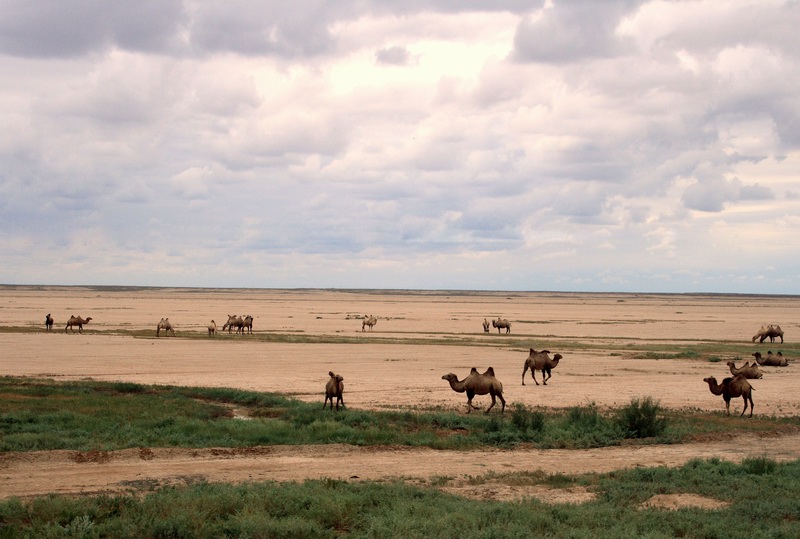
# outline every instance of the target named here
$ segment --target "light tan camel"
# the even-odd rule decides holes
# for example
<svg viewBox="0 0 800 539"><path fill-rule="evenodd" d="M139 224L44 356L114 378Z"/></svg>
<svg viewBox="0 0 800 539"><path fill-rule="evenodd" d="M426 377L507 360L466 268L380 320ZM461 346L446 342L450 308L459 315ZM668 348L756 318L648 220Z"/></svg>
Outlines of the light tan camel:
<svg viewBox="0 0 800 539"><path fill-rule="evenodd" d="M165 331L165 335L169 336L171 334L175 336L174 328L168 318L162 318L157 326L157 337L160 336L160 331L163 330Z"/></svg>
<svg viewBox="0 0 800 539"><path fill-rule="evenodd" d="M490 325L489 321L485 318L484 317L483 325L483 329L485 333L489 333L489 329Z"/></svg>
<svg viewBox="0 0 800 539"><path fill-rule="evenodd" d="M52 330L54 323L54 319L52 318L50 313L48 313L45 319L46 331L52 331Z"/></svg>
<svg viewBox="0 0 800 539"><path fill-rule="evenodd" d="M342 376L329 371L330 378L326 384L325 391L325 401L323 405L324 410L329 400L330 402L330 409L334 410L334 396L336 399L336 410L339 410L340 402L343 408L344 407L343 396L344 385Z"/></svg>
<svg viewBox="0 0 800 539"><path fill-rule="evenodd" d="M252 334L253 318L251 315L246 315L243 320L242 333L244 333L246 329L249 334Z"/></svg>
<svg viewBox="0 0 800 539"><path fill-rule="evenodd" d="M762 326L756 334L752 338L752 343L758 338L760 343L763 343L766 338L769 338L771 343L774 343L776 337L779 337L782 344L784 341L784 333L778 324L773 325L771 324L767 326Z"/></svg>
<svg viewBox="0 0 800 539"><path fill-rule="evenodd" d="M759 368L759 365L755 362L751 365L746 361L740 368L736 368L734 361L728 361L727 364L729 368L732 375L742 374L745 378L750 379L760 379L763 375Z"/></svg>
<svg viewBox="0 0 800 539"><path fill-rule="evenodd" d="M501 414L504 413L505 404L505 400L502 393L503 389L502 383L495 377L493 368L489 367L485 373L479 374L475 368L472 368L470 373L464 380L460 381L454 373L448 373L441 378L448 381L452 390L461 393L466 392L468 398L467 405L467 414L473 409L479 409L472 404L473 396L489 394L492 400L491 406L487 407L486 414L496 405L496 398L499 398L502 404L501 410Z"/></svg>
<svg viewBox="0 0 800 539"><path fill-rule="evenodd" d="M778 354L774 354L769 350L766 358L762 358L761 352L756 352L752 354L754 357L757 364L763 366L778 366L783 367L788 366L788 361L779 350Z"/></svg>
<svg viewBox="0 0 800 539"><path fill-rule="evenodd" d="M717 395L722 395L725 402L727 414L730 415L730 402L732 398L741 396L744 401L744 407L739 417L743 416L748 407L748 400L750 407L750 412L749 417L752 417L754 409L752 394L753 388L743 375L740 374L733 377L724 378L722 384L718 385L715 377L704 378L704 382L707 383L712 394Z"/></svg>
<svg viewBox="0 0 800 539"><path fill-rule="evenodd" d="M525 385L524 380L526 372L530 369L532 377L537 386L539 384L535 376L535 371L538 370L542 371L543 384L546 385L547 380L552 377L551 373L552 369L556 367L562 357L560 354L556 353L551 360L549 356L549 350L536 351L530 347L529 357L525 360L522 376L522 385Z"/></svg>
<svg viewBox="0 0 800 539"><path fill-rule="evenodd" d="M79 333L82 333L82 326L93 319L90 317L83 319L79 316L72 315L67 322L65 329L66 334L68 329L74 333L74 326L77 326L79 330Z"/></svg>
<svg viewBox="0 0 800 539"><path fill-rule="evenodd" d="M366 331L365 330L365 327L369 327L369 331L372 331L373 327L373 326L377 324L377 318L371 315L367 316L368 315L364 315L364 319L362 323L362 332Z"/></svg>
<svg viewBox="0 0 800 539"><path fill-rule="evenodd" d="M215 335L217 330L217 325L213 318L208 326L208 333L209 337Z"/></svg>
<svg viewBox="0 0 800 539"><path fill-rule="evenodd" d="M498 329L498 334L500 334L500 329L505 327L507 335L509 332L510 334L511 324L507 319L501 319L499 316L497 319L492 321L492 326Z"/></svg>
<svg viewBox="0 0 800 539"><path fill-rule="evenodd" d="M228 320L223 326L222 330L224 331L227 329L230 334L233 328L236 328L236 334L242 332L244 324L244 319L240 316L232 315L228 315Z"/></svg>

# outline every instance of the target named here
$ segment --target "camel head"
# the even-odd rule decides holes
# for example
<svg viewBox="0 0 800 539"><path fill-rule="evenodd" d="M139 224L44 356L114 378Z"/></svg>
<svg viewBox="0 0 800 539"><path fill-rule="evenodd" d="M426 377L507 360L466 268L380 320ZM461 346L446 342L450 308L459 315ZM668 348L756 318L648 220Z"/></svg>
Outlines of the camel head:
<svg viewBox="0 0 800 539"><path fill-rule="evenodd" d="M552 362L554 366L558 364L558 363L563 357L561 354L557 353L553 356Z"/></svg>
<svg viewBox="0 0 800 539"><path fill-rule="evenodd" d="M452 381L456 381L458 380L457 377L454 373L449 373L444 375L443 374L442 379L445 380Z"/></svg>

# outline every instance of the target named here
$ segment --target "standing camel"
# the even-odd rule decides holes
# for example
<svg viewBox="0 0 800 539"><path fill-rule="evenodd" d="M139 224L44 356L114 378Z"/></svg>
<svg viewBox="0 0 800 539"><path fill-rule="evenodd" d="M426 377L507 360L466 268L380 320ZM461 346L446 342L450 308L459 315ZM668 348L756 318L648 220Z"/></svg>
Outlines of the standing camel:
<svg viewBox="0 0 800 539"><path fill-rule="evenodd" d="M215 335L217 330L217 325L213 318L208 326L208 333L209 337Z"/></svg>
<svg viewBox="0 0 800 539"><path fill-rule="evenodd" d="M485 373L479 374L475 368L472 368L470 373L464 380L460 381L454 373L449 373L441 377L449 382L451 389L459 393L466 393L468 398L467 405L467 413L470 413L471 409L479 409L472 404L473 396L489 394L492 400L491 404L484 413L488 413L496 403L496 398L499 398L502 404L501 410L501 414L504 412L505 402L502 383L495 377L493 368L489 367Z"/></svg>
<svg viewBox="0 0 800 539"><path fill-rule="evenodd" d="M71 315L66 325L65 330L66 334L68 329L74 334L74 326L78 327L80 333L82 334L82 328L83 324L89 324L87 323L93 319L90 317L83 319L79 316Z"/></svg>
<svg viewBox="0 0 800 539"><path fill-rule="evenodd" d="M252 334L253 318L252 316L248 315L246 315L243 319L242 333L244 333L246 329L248 334Z"/></svg>
<svg viewBox="0 0 800 539"><path fill-rule="evenodd" d="M369 327L369 331L372 331L373 327L373 326L377 324L377 318L371 315L367 316L368 315L364 315L364 319L362 323L362 332L366 331L365 330L365 327Z"/></svg>
<svg viewBox="0 0 800 539"><path fill-rule="evenodd" d="M227 329L230 335L232 329L235 327L237 334L241 332L244 325L244 319L240 316L232 315L228 315L228 320L223 326L222 330L224 331Z"/></svg>
<svg viewBox="0 0 800 539"><path fill-rule="evenodd" d="M164 330L166 335L169 336L170 332L174 337L175 335L174 328L168 318L162 318L157 325L157 337L160 336L160 330Z"/></svg>
<svg viewBox="0 0 800 539"><path fill-rule="evenodd" d="M497 320L492 320L492 326L498 329L498 334L500 334L500 329L505 327L507 335L509 332L510 334L511 324L507 319L502 319L498 316Z"/></svg>
<svg viewBox="0 0 800 539"><path fill-rule="evenodd" d="M737 376L724 378L722 384L718 384L715 377L710 377L703 379L709 386L711 393L715 395L722 395L726 406L727 415L730 415L730 402L732 398L741 396L744 401L744 407L739 417L743 416L748 407L748 400L750 407L750 412L749 417L753 416L754 406L752 396L754 389L742 374L735 375Z"/></svg>
<svg viewBox="0 0 800 539"><path fill-rule="evenodd" d="M46 316L45 320L46 330L48 332L52 331L52 330L54 323L54 319L52 318L50 313L49 312Z"/></svg>
<svg viewBox="0 0 800 539"><path fill-rule="evenodd" d="M334 396L336 399L336 409L338 412L340 403L344 408L343 395L344 385L342 376L329 371L330 378L326 384L325 391L325 400L323 406L324 411L329 400L330 402L330 409L334 410Z"/></svg>
<svg viewBox="0 0 800 539"><path fill-rule="evenodd" d="M762 326L756 334L751 338L753 343L758 338L760 343L763 343L765 339L769 338L771 343L774 343L776 337L779 337L782 344L784 341L784 332L778 324L773 325L771 324L767 326Z"/></svg>
<svg viewBox="0 0 800 539"><path fill-rule="evenodd" d="M485 333L489 333L489 330L490 324L486 318L484 318L483 325L483 329Z"/></svg>

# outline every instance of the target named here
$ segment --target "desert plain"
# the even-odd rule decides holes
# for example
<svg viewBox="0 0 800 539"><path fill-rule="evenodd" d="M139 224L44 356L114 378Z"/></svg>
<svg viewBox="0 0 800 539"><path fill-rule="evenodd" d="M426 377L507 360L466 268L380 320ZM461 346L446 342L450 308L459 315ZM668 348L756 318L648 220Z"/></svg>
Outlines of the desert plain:
<svg viewBox="0 0 800 539"><path fill-rule="evenodd" d="M309 402L323 402L323 389L330 370L345 378L344 401L349 408L374 410L448 408L466 413L466 396L453 392L441 376L451 371L463 379L473 366L482 371L491 365L503 385L508 406L518 403L547 410L595 403L600 409L627 405L632 398L653 397L665 408L724 412L723 398L711 394L702 378L730 376L726 361L753 361L752 352L781 351L789 360L789 367L763 367L764 378L752 381L756 415L800 416L798 320L800 297L737 295L367 290L174 289L160 288L0 286L0 375L70 380L127 381L148 384L230 387L280 393ZM442 451L393 447L363 448L336 445L193 450L169 448L140 448L115 452L100 460L76 459L74 450L0 454L0 498L57 493L92 493L122 490L137 480L164 483L192 476L214 481L300 480L323 477L350 479L430 478L540 469L548 473L600 472L635 466L679 465L694 457L717 457L736 460L759 455L782 460L800 458L800 435L794 432L724 436L671 445L630 445L588 450L516 450ZM522 386L523 364L531 347L564 356L547 385L536 385L528 373ZM230 314L253 316L253 333L241 335L221 330ZM785 343L750 341L762 324L777 324L785 331ZM70 314L93 318L80 334L64 331ZM500 317L511 321L511 332L483 331L482 322ZM168 316L177 335L156 337L156 323ZM361 331L365 314L378 318L373 330ZM55 320L54 329L46 333L43 320L49 312ZM207 327L212 318L218 326L217 334L209 337ZM735 398L730 407L737 417L743 402ZM702 348L702 354L680 354L686 348ZM486 408L489 397L476 397L475 403Z"/></svg>

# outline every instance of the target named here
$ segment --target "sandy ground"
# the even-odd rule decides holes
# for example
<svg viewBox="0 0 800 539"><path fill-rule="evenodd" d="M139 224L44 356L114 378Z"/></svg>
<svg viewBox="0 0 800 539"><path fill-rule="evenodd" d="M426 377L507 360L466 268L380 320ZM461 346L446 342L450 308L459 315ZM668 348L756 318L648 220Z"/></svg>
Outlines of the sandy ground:
<svg viewBox="0 0 800 539"><path fill-rule="evenodd" d="M752 360L748 353L782 350L790 359L798 353L791 337L800 333L795 317L800 297L519 293L415 293L319 291L65 288L57 287L0 287L0 327L42 328L38 332L0 331L0 374L68 379L120 380L145 383L233 387L283 393L319 403L329 369L345 376L345 401L350 408L385 409L436 405L464 409L465 396L452 392L440 377L449 371L465 377L471 367L493 366L509 402L533 406L566 407L594 402L602 407L627 404L632 397L652 396L669 408L723 409L722 398L711 395L702 378L727 376L726 360ZM691 458L715 456L732 460L764 455L786 460L800 457L800 434L769 437L745 436L672 446L627 446L586 451L542 451L534 450L455 452L397 448L364 449L336 446L193 451L149 448L89 455L72 452L0 454L0 497L61 493L94 493L201 478L214 481L285 480L325 477L362 479L456 477L517 470L574 473L653 465L679 465ZM800 415L799 368L792 364L785 368L766 368L764 379L753 381L756 415ZM521 385L522 368L529 347L561 353L564 357L547 386ZM721 362L711 363L705 359L637 359L630 347L645 344L670 354L686 343L720 347ZM255 335L203 336L211 318L221 327L229 314L253 315ZM299 340L321 335L364 338L358 343L313 344L264 342L258 334L296 335ZM788 342L752 344L749 338L765 323L781 323ZM511 334L484 333L480 322L500 316L512 321ZM93 318L82 335L63 332L70 314ZM168 316L177 329L177 338L154 338L157 321ZM361 333L361 317L369 313L379 318L372 332ZM740 357L725 354L723 347L735 342L747 345ZM497 485L489 488L489 497L519 496ZM47 312L55 318L55 331L46 334L42 323ZM113 332L145 330L151 333L138 337ZM583 493L567 493L567 499L580 500ZM477 397L475 402L486 407L489 399ZM741 410L741 399L731 407Z"/></svg>

